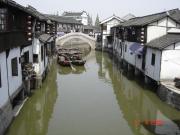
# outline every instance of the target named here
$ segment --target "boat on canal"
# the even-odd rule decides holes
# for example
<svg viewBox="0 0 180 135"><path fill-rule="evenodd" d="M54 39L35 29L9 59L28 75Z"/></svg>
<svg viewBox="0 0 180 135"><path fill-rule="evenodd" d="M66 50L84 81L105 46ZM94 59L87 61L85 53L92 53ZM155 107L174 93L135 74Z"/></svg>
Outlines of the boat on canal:
<svg viewBox="0 0 180 135"><path fill-rule="evenodd" d="M63 54L59 55L58 54L58 59L57 60L58 64L60 64L62 66L71 66L71 61L67 55Z"/></svg>
<svg viewBox="0 0 180 135"><path fill-rule="evenodd" d="M79 66L83 66L86 62L86 60L83 60L82 55L82 53L81 52L77 52L73 54L70 58L70 60L71 60L73 65Z"/></svg>
<svg viewBox="0 0 180 135"><path fill-rule="evenodd" d="M86 62L87 61L83 59L82 56L82 52L79 52L81 51L77 48L73 48L69 49L60 48L62 49L58 49L58 58L57 60L60 65L65 66L72 66L71 64L78 66L83 66Z"/></svg>
<svg viewBox="0 0 180 135"><path fill-rule="evenodd" d="M73 59L72 64L78 66L82 66L87 62L85 60L74 60Z"/></svg>

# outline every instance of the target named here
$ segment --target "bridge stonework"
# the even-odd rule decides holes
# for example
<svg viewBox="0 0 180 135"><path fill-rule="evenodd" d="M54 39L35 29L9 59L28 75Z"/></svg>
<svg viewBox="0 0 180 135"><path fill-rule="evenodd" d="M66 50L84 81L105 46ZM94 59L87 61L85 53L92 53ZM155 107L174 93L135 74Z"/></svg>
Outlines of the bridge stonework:
<svg viewBox="0 0 180 135"><path fill-rule="evenodd" d="M61 46L66 45L64 44L72 39L76 39L74 38L78 39L82 39L81 40L88 43L91 47L91 49L95 49L95 46L96 42L95 38L89 36L83 33L79 32L72 32L74 33L70 33L63 35L65 36L57 37L56 40L56 45L60 47Z"/></svg>

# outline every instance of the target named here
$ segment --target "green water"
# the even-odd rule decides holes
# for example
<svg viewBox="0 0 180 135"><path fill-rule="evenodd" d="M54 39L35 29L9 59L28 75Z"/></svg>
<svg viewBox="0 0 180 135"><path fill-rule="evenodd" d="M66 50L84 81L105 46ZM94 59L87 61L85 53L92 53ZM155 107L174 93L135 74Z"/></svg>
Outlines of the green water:
<svg viewBox="0 0 180 135"><path fill-rule="evenodd" d="M6 135L149 135L154 134L165 135L171 135L180 134L180 112L172 108L168 105L164 103L157 97L155 93L150 90L145 89L134 80L128 80L127 77L122 74L117 65L108 55L98 52L92 52L86 57L87 61L84 67L75 67L76 71L69 68L64 68L54 63L48 76L43 84L42 88L35 91L25 104L25 105L17 118L15 118ZM163 122L159 125L150 123L150 121L155 121L155 120Z"/></svg>

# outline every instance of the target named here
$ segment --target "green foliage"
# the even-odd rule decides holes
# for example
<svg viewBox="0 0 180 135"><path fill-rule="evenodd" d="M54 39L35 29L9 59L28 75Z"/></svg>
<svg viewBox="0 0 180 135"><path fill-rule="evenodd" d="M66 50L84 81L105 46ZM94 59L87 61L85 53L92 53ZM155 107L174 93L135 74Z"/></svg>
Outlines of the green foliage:
<svg viewBox="0 0 180 135"><path fill-rule="evenodd" d="M99 27L100 25L99 17L97 13L97 16L95 22L95 26Z"/></svg>
<svg viewBox="0 0 180 135"><path fill-rule="evenodd" d="M93 24L92 15L91 17L88 13L88 25L92 26Z"/></svg>

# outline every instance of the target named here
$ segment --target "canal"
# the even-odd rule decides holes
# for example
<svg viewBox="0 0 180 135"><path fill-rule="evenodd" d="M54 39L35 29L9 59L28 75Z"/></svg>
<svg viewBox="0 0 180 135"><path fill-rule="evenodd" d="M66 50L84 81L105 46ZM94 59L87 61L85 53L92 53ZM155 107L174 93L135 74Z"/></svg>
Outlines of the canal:
<svg viewBox="0 0 180 135"><path fill-rule="evenodd" d="M171 135L180 134L180 114L179 112L163 102L159 99L155 92L140 85L137 81L128 79L121 71L118 64L117 65L107 54L93 51L86 57L87 61L84 67L75 67L75 70L68 68L61 67L54 62L48 75L41 88L34 91L31 97L27 101L18 116L14 120L6 134L8 135L149 135L153 134L164 135Z"/></svg>

